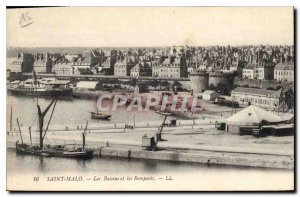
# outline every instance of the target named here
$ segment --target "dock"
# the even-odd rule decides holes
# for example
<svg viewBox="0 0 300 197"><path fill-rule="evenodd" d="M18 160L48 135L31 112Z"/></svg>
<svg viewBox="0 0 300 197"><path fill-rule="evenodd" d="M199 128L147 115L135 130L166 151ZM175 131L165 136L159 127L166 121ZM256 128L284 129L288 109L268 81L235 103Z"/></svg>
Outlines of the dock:
<svg viewBox="0 0 300 197"><path fill-rule="evenodd" d="M153 160L175 162L182 162L197 163L201 165L238 166L240 167L261 168L286 169L294 170L294 153L293 148L294 140L294 136L279 137L281 138L271 136L266 138L256 138L252 136L244 136L234 135L222 131L216 130L214 124L216 120L211 119L199 120L199 118L194 126L192 120L180 120L180 125L173 127L166 127L162 134L163 141L159 142L157 151L147 151L142 146L142 135L154 136L157 131L157 126L161 121L147 123L143 122L136 123L136 127L133 130L129 129L124 129L124 124L105 124L89 125L86 142L88 148L94 149L94 157L111 157L122 158L126 160L140 159L145 160ZM45 143L54 144L74 143L80 145L82 128L77 125L68 125L68 130L64 127L56 127L54 124L50 129ZM15 148L15 142L19 139L18 132L12 132L7 137L7 147L11 148ZM28 128L21 127L24 141L29 141ZM33 132L33 141L37 141L37 132Z"/></svg>
<svg viewBox="0 0 300 197"><path fill-rule="evenodd" d="M175 151L170 151L164 150L158 151L154 151L138 150L122 148L123 149L102 147L94 151L94 157L116 157L128 159L128 160L133 159L156 160L168 161L177 162L189 162L202 164L207 165L216 165L235 166L244 167L265 168L294 169L294 161L292 157L279 155L275 157L268 155L254 155L235 153L216 152L214 153L210 151L201 151L197 153L187 153Z"/></svg>

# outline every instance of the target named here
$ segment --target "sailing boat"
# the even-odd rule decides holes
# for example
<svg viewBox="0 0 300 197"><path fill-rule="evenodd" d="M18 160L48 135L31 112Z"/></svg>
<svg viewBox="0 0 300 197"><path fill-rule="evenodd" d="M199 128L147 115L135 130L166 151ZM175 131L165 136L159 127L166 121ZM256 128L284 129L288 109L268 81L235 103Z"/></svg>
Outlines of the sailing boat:
<svg viewBox="0 0 300 197"><path fill-rule="evenodd" d="M30 154L44 156L66 157L77 158L91 158L93 154L93 150L85 148L85 142L86 132L88 124L88 121L82 135L83 140L82 147L78 147L76 148L70 149L65 145L48 145L44 146L44 140L51 120L56 104L57 100L55 98L42 113L40 106L37 104L38 111L39 125L39 146L36 146L32 145L32 141L31 139L31 144L25 144L23 141L21 132L18 119L17 120L20 135L21 139L21 143L20 144L18 140L16 143L16 149L17 153L24 154ZM53 104L54 102L54 104L50 118L45 131L43 127L44 123L44 118L49 110ZM29 129L30 135L30 140L31 138L31 129Z"/></svg>

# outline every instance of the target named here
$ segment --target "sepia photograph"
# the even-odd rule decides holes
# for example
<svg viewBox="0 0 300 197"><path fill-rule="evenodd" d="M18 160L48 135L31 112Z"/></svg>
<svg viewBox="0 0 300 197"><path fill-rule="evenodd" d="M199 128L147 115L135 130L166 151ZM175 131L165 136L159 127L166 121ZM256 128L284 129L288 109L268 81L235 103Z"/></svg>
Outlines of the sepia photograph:
<svg viewBox="0 0 300 197"><path fill-rule="evenodd" d="M95 7L6 7L6 191L274 191L295 191L295 180L295 63L294 32L295 10L293 6L278 7Z"/></svg>

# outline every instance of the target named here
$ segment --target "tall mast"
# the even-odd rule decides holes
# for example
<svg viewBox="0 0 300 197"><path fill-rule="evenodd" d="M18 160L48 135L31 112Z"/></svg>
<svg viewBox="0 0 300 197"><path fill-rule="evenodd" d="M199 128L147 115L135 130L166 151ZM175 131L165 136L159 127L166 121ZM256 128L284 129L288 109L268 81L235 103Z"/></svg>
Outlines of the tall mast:
<svg viewBox="0 0 300 197"><path fill-rule="evenodd" d="M38 105L37 104L38 112L39 122L39 126L40 142L40 149L43 149L43 130L44 118L50 108L56 99L54 99L48 106L44 111L45 112L41 112L40 106Z"/></svg>
<svg viewBox="0 0 300 197"><path fill-rule="evenodd" d="M18 119L17 117L17 122L19 130L21 141L23 145L23 143L22 135L21 131Z"/></svg>
<svg viewBox="0 0 300 197"><path fill-rule="evenodd" d="M31 131L31 127L29 127L29 131L31 146L32 144L32 140Z"/></svg>
<svg viewBox="0 0 300 197"><path fill-rule="evenodd" d="M87 121L84 131L82 134L83 140L82 149L84 152L85 148L85 133L87 129L88 123L88 121Z"/></svg>
<svg viewBox="0 0 300 197"><path fill-rule="evenodd" d="M10 131L12 131L12 107L11 105L11 109L10 120Z"/></svg>

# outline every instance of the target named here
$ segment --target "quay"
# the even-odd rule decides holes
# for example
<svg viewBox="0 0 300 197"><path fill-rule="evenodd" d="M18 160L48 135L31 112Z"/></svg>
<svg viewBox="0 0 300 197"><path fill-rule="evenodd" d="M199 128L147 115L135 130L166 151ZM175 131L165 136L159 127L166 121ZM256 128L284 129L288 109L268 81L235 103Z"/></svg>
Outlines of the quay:
<svg viewBox="0 0 300 197"><path fill-rule="evenodd" d="M171 150L154 151L138 150L122 148L123 149L102 147L94 151L94 157L118 157L128 159L128 160L133 159L159 160L177 162L190 162L202 164L207 165L220 165L231 166L248 167L269 168L290 169L294 169L294 162L292 157L288 156L278 155L274 156L259 154L251 154L229 153L223 152L201 151L192 153L186 152L180 152L176 150L171 151Z"/></svg>
<svg viewBox="0 0 300 197"><path fill-rule="evenodd" d="M94 150L94 157L110 157L123 158L125 163L132 159L153 160L157 160L175 162L186 162L197 163L201 165L240 166L239 167L261 168L284 169L292 170L294 167L293 136L280 137L256 138L252 136L245 136L233 135L214 129L214 125L209 123L210 120L197 120L198 124L192 128L190 120L182 121L182 126L166 128L162 135L165 140L158 143L158 151L148 151L142 148L142 136L146 134L148 136L154 136L157 130L154 127L146 128L141 125L132 130L124 130L119 128L113 129L109 123L105 129L103 124L101 129L93 126L89 129L93 130L87 134L86 141L88 147ZM62 131L56 132L50 130L46 143L55 144L73 143L81 145L81 135L82 130L72 131ZM11 148L15 148L15 142L20 139L16 132L7 136L7 147ZM30 139L25 128L21 128L24 141ZM37 136L33 136L34 141L37 141ZM70 137L70 132L72 132L72 137ZM34 135L38 133L33 132Z"/></svg>

